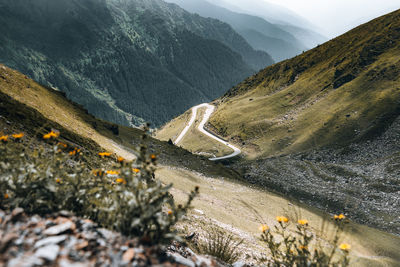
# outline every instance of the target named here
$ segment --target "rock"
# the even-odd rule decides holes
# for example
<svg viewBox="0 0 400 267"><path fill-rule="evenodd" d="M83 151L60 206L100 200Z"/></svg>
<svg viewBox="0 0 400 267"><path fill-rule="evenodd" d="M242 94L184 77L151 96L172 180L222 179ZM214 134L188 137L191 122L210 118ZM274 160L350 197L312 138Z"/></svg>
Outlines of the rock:
<svg viewBox="0 0 400 267"><path fill-rule="evenodd" d="M73 216L71 212L64 210L60 211L59 214L60 216L68 218Z"/></svg>
<svg viewBox="0 0 400 267"><path fill-rule="evenodd" d="M173 259L176 263L182 264L182 265L190 267L194 267L196 266L195 263L188 259L187 259L180 255L176 253L173 253L169 254Z"/></svg>
<svg viewBox="0 0 400 267"><path fill-rule="evenodd" d="M15 208L12 212L11 217L12 215L11 220L15 222L15 221L19 220L20 216L23 214L24 210L21 208Z"/></svg>
<svg viewBox="0 0 400 267"><path fill-rule="evenodd" d="M212 266L212 263L211 259L208 258L204 256L201 256L197 255L196 258L196 266Z"/></svg>
<svg viewBox="0 0 400 267"><path fill-rule="evenodd" d="M67 239L67 235L62 235L60 236L55 236L46 238L38 241L34 246L34 248L38 248L44 246L53 245L58 244L65 241Z"/></svg>
<svg viewBox="0 0 400 267"><path fill-rule="evenodd" d="M20 257L11 259L8 263L7 267L27 267L42 266L44 265L44 261L42 259L38 258L31 254L25 254L27 255L23 255Z"/></svg>
<svg viewBox="0 0 400 267"><path fill-rule="evenodd" d="M104 238L108 240L109 238L110 240L113 234L112 232L104 228L100 228L96 230L104 237Z"/></svg>
<svg viewBox="0 0 400 267"><path fill-rule="evenodd" d="M17 234L13 233L8 233L8 234L1 238L0 243L0 253L2 253L7 250L7 249L11 244L14 240L18 238Z"/></svg>
<svg viewBox="0 0 400 267"><path fill-rule="evenodd" d="M129 248L123 255L122 258L124 262L129 262L127 263L131 262L135 255L135 252L133 248Z"/></svg>
<svg viewBox="0 0 400 267"><path fill-rule="evenodd" d="M58 256L59 250L60 252L60 247L57 245L51 244L53 245L48 245L40 248L36 251L35 256L39 258L42 258L46 260L51 262L55 260Z"/></svg>
<svg viewBox="0 0 400 267"><path fill-rule="evenodd" d="M89 244L87 240L85 240L81 242L76 245L75 248L76 250L80 250L85 248L88 247Z"/></svg>
<svg viewBox="0 0 400 267"><path fill-rule="evenodd" d="M59 261L59 267L86 267L91 265L87 263L85 264L86 263L75 262L75 263L70 261L67 259L63 259Z"/></svg>
<svg viewBox="0 0 400 267"><path fill-rule="evenodd" d="M247 266L247 264L241 261L238 261L234 263L233 262L232 267L243 267Z"/></svg>
<svg viewBox="0 0 400 267"><path fill-rule="evenodd" d="M68 231L74 231L76 228L74 223L70 221L67 222L59 225L58 225L51 227L47 229L43 232L46 235L58 235L64 233Z"/></svg>
<svg viewBox="0 0 400 267"><path fill-rule="evenodd" d="M193 211L201 215L204 215L204 212L203 211L198 209L194 209Z"/></svg>

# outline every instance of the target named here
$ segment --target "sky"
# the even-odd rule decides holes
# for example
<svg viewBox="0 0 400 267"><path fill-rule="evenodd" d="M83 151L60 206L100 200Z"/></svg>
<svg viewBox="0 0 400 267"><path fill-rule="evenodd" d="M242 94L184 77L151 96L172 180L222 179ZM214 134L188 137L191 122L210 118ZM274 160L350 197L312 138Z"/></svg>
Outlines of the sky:
<svg viewBox="0 0 400 267"><path fill-rule="evenodd" d="M293 11L299 15L305 18L319 28L319 31L328 37L335 37L353 28L374 18L385 14L395 10L400 9L400 0L260 0L283 6Z"/></svg>

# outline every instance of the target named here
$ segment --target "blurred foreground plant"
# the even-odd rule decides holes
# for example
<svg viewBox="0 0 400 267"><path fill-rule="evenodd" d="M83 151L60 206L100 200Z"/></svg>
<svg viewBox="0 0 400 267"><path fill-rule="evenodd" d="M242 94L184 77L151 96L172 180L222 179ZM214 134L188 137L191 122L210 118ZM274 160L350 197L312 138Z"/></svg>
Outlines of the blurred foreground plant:
<svg viewBox="0 0 400 267"><path fill-rule="evenodd" d="M157 156L148 154L146 145L141 145L138 159L133 162L127 162L121 158L113 161L111 157L98 157L89 153L82 148L72 148L68 152L68 145L56 141L60 135L51 130L50 134L46 134L42 136L46 143L32 150L23 142L6 142L0 143L0 208L5 209L19 207L30 213L45 214L62 210L72 211L76 214L93 220L99 224L127 235L140 237L142 242L150 244L165 242L178 238L173 228L174 224L188 211L191 203L198 193L198 188L194 189L189 195L188 201L183 205L176 205L172 196L169 192L172 185L164 185L155 178ZM89 163L97 168L95 171L88 167ZM104 171L111 167L112 171ZM146 134L142 138L148 138Z"/></svg>
<svg viewBox="0 0 400 267"><path fill-rule="evenodd" d="M278 225L274 226L273 230L266 225L259 226L262 233L261 240L266 243L269 249L270 258L261 260L269 266L310 266L314 267L325 266L340 266L344 267L349 265L349 255L350 245L346 244L339 245L340 236L343 231L346 222L343 214L334 216L335 225L333 239L328 246L323 246L316 241L317 238L310 228L307 220L301 219L297 221L294 231L290 230L290 221L287 217L281 216L277 216Z"/></svg>

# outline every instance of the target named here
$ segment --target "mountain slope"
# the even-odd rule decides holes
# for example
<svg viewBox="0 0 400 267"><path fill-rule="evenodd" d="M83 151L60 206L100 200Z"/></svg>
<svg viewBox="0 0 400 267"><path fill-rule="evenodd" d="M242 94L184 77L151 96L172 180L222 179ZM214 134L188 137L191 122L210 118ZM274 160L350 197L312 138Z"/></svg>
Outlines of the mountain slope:
<svg viewBox="0 0 400 267"><path fill-rule="evenodd" d="M229 178L239 178L236 173L204 158L193 155L177 147L149 138L147 144L151 151L158 154L161 165L155 175L166 184L173 182L174 186L171 192L178 203L183 203L187 198L187 194L194 186L200 186L201 194L193 203L195 210L188 215L183 225L177 226L184 228L184 234L195 232L200 235L216 226L240 239L244 239L243 254L257 254L265 253L265 248L258 242L260 234L258 228L261 222L275 225L275 215L284 214L295 220L298 211L312 223L312 229L318 230L319 225L324 221L326 225L323 238L329 238L333 230L333 223L329 215L290 200L290 206L288 211L289 200L281 196L265 191L253 188ZM95 118L87 113L82 107L66 99L64 94L42 86L16 71L0 65L0 134L8 134L19 132L25 133L24 139L20 144L25 145L27 150L43 147L52 150L51 142L44 143L41 135L53 128L61 131L59 141L65 142L74 147L80 147L85 155L85 165L90 166L98 159L97 152L107 149L118 154L120 150L115 148L121 147L130 154L130 149L141 140L142 131L109 123ZM398 249L400 238L350 221L342 239L352 244L351 258L363 265L374 266L395 266L400 259ZM11 145L6 142L1 145Z"/></svg>
<svg viewBox="0 0 400 267"><path fill-rule="evenodd" d="M246 39L249 44L256 49L265 51L271 55L275 61L280 61L297 55L307 48L291 34L277 26L259 17L234 12L206 1L202 0L168 0L168 2L172 2L177 4L190 12L196 13L202 16L218 19L229 24Z"/></svg>
<svg viewBox="0 0 400 267"><path fill-rule="evenodd" d="M158 125L198 103L216 98L241 79L258 69L271 63L270 58L266 53L254 51L229 25L213 20L191 15L178 7L157 0L67 1L55 0L27 1L0 1L0 61L27 74L41 83L63 89L71 99L85 106L91 113L108 120L124 124L137 124L142 122L141 118ZM249 58L255 59L249 63Z"/></svg>
<svg viewBox="0 0 400 267"><path fill-rule="evenodd" d="M219 106L210 120L209 129L240 146L247 157L232 163L231 168L238 170L244 175L247 181L305 202L311 205L333 213L344 211L356 221L400 235L400 211L399 207L400 173L399 157L400 149L400 11L396 11L353 30L344 35L290 60L269 67L230 90L224 97L213 103ZM170 123L159 132L166 135ZM184 117L179 117L170 124L184 121ZM201 140L196 132L190 140ZM195 147L198 143L192 143L188 148Z"/></svg>
<svg viewBox="0 0 400 267"><path fill-rule="evenodd" d="M400 10L357 28L335 39L297 57L269 67L231 89L227 94L218 101L218 109L211 118L210 123L220 134L234 139L243 144L250 154L266 156L303 151L313 148L329 145L343 144L371 137L380 132L400 114L399 100L400 96L400 29Z"/></svg>

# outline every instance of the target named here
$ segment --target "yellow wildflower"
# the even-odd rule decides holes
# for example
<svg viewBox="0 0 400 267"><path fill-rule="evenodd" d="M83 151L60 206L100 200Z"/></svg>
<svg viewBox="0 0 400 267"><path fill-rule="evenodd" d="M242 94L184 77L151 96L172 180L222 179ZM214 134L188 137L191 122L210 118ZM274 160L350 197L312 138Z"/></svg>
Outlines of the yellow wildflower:
<svg viewBox="0 0 400 267"><path fill-rule="evenodd" d="M269 228L267 225L263 224L264 225L260 225L259 230L262 232L266 232Z"/></svg>
<svg viewBox="0 0 400 267"><path fill-rule="evenodd" d="M155 160L157 158L155 154L151 154L150 158L153 160Z"/></svg>
<svg viewBox="0 0 400 267"><path fill-rule="evenodd" d="M277 216L276 219L279 223L283 223L282 222L286 223L290 220L286 217L282 216Z"/></svg>
<svg viewBox="0 0 400 267"><path fill-rule="evenodd" d="M341 215L334 215L334 219L337 220L342 220L346 218L347 217L343 214L339 214Z"/></svg>
<svg viewBox="0 0 400 267"><path fill-rule="evenodd" d="M2 135L4 136L0 136L0 141L5 142L9 141L8 140L8 135Z"/></svg>
<svg viewBox="0 0 400 267"><path fill-rule="evenodd" d="M122 157L118 157L117 161L119 162L123 162L125 159Z"/></svg>
<svg viewBox="0 0 400 267"><path fill-rule="evenodd" d="M301 225L308 225L308 220L302 219L300 220L298 220L298 224Z"/></svg>
<svg viewBox="0 0 400 267"><path fill-rule="evenodd" d="M350 245L346 243L341 243L343 244L340 244L339 248L343 251L349 251L351 249L351 245Z"/></svg>
<svg viewBox="0 0 400 267"><path fill-rule="evenodd" d="M173 214L172 210L168 210L167 214L168 212L168 215L172 215Z"/></svg>
<svg viewBox="0 0 400 267"><path fill-rule="evenodd" d="M24 137L24 133L20 133L18 134L14 134L12 135L15 140L16 138L16 140L20 139Z"/></svg>
<svg viewBox="0 0 400 267"><path fill-rule="evenodd" d="M298 248L303 251L307 251L309 249L307 248L309 247L305 246L302 245Z"/></svg>
<svg viewBox="0 0 400 267"><path fill-rule="evenodd" d="M59 178L57 178L56 181L56 183L61 183L61 179Z"/></svg>
<svg viewBox="0 0 400 267"><path fill-rule="evenodd" d="M126 183L125 179L121 178L117 178L116 181L118 183L126 184Z"/></svg>
<svg viewBox="0 0 400 267"><path fill-rule="evenodd" d="M111 153L107 152L101 152L97 154L101 157L110 157L111 155Z"/></svg>
<svg viewBox="0 0 400 267"><path fill-rule="evenodd" d="M118 175L121 173L119 171L109 170L105 172L108 174L111 175Z"/></svg>
<svg viewBox="0 0 400 267"><path fill-rule="evenodd" d="M68 145L64 143L60 142L56 145L63 147L63 148L67 148Z"/></svg>
<svg viewBox="0 0 400 267"><path fill-rule="evenodd" d="M52 129L51 132L47 134L43 135L43 139L45 139L58 138L59 136L59 132L54 132Z"/></svg>
<svg viewBox="0 0 400 267"><path fill-rule="evenodd" d="M74 148L74 150L69 152L69 155L73 156L78 154L81 150L82 149Z"/></svg>
<svg viewBox="0 0 400 267"><path fill-rule="evenodd" d="M100 177L104 175L104 172L101 170L93 170L92 172L95 176L99 176Z"/></svg>
<svg viewBox="0 0 400 267"><path fill-rule="evenodd" d="M139 169L135 168L133 168L132 171L136 173L139 173L141 171Z"/></svg>

